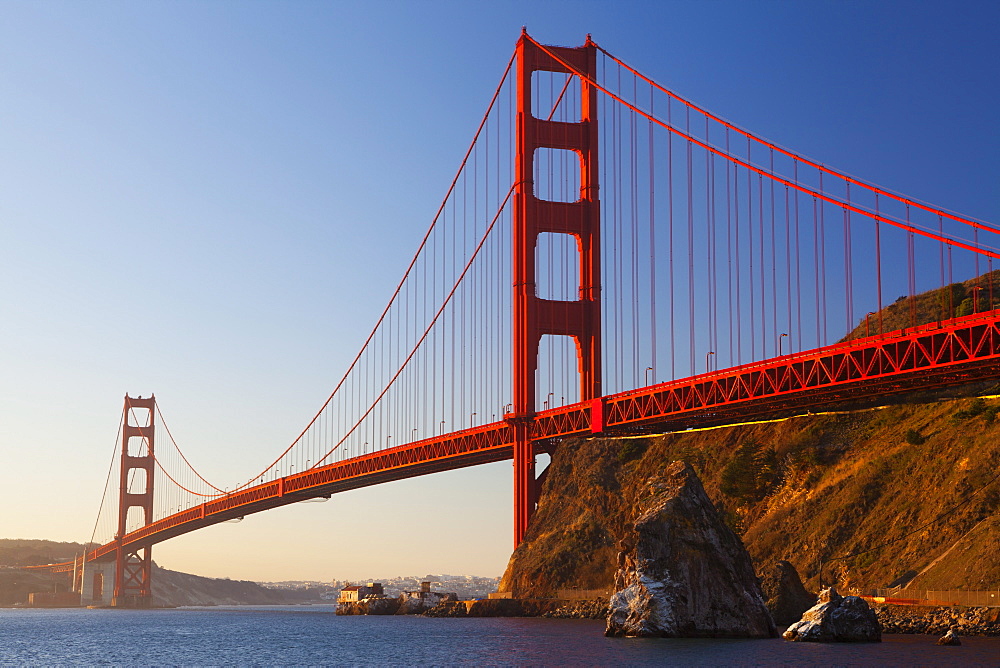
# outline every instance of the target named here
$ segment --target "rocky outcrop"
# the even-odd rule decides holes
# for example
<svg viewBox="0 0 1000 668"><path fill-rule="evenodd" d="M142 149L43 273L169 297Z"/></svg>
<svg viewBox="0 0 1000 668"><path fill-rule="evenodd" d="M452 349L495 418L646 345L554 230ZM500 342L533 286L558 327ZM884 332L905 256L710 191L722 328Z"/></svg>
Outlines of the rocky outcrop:
<svg viewBox="0 0 1000 668"><path fill-rule="evenodd" d="M522 601L514 599L488 599L486 600L477 600L467 607L467 614L471 617L513 617L534 616L527 613L524 609Z"/></svg>
<svg viewBox="0 0 1000 668"><path fill-rule="evenodd" d="M422 599L404 598L400 598L400 604L394 614L400 615L415 614L421 614L435 606L433 605L425 605L425 603Z"/></svg>
<svg viewBox="0 0 1000 668"><path fill-rule="evenodd" d="M766 608L749 555L739 539L720 517L691 466L683 462L674 462L665 469L662 479L653 483L651 495L622 541L614 593L610 600L606 634L610 636L715 637L774 637L776 628Z"/></svg>
<svg viewBox="0 0 1000 668"><path fill-rule="evenodd" d="M881 628L875 613L865 600L856 596L842 597L833 586L821 592L815 605L804 613L802 619L791 626L781 636L790 641L818 642L881 642Z"/></svg>
<svg viewBox="0 0 1000 668"><path fill-rule="evenodd" d="M802 584L797 571L791 563L785 560L781 560L774 563L772 567L764 570L761 579L761 588L768 608L776 624L780 627L790 625L800 620L805 611L812 607L816 600L816 595L809 593Z"/></svg>
<svg viewBox="0 0 1000 668"><path fill-rule="evenodd" d="M962 644L958 635L952 630L948 630L946 634L940 638L936 643L937 645L948 646L959 646Z"/></svg>
<svg viewBox="0 0 1000 668"><path fill-rule="evenodd" d="M918 634L941 635L954 628L964 636L1000 636L1000 608L980 607L976 608L922 607L891 605L875 605L876 613L884 633L897 634Z"/></svg>
<svg viewBox="0 0 1000 668"><path fill-rule="evenodd" d="M356 602L340 602L336 609L336 615L395 615L400 606L400 599L396 598L366 598Z"/></svg>
<svg viewBox="0 0 1000 668"><path fill-rule="evenodd" d="M457 595L453 593L429 592L405 592L399 596L400 604L395 614L399 615L414 614L421 614L433 608L442 602L446 602L457 601Z"/></svg>
<svg viewBox="0 0 1000 668"><path fill-rule="evenodd" d="M468 616L466 603L463 601L444 601L429 609L423 613L423 616L430 617L464 617Z"/></svg>
<svg viewBox="0 0 1000 668"><path fill-rule="evenodd" d="M608 600L585 600L577 601L564 605L542 615L543 617L550 618L579 619L606 619L608 611Z"/></svg>
<svg viewBox="0 0 1000 668"><path fill-rule="evenodd" d="M426 611L423 616L434 617L540 617L560 607L563 602L558 600L550 599L481 599L473 601L445 601Z"/></svg>

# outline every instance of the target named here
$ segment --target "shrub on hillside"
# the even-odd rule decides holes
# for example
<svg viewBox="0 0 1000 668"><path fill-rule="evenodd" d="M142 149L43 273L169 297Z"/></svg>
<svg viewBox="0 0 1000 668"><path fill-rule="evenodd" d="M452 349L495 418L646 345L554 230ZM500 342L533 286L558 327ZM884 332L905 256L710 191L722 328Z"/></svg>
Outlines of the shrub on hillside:
<svg viewBox="0 0 1000 668"><path fill-rule="evenodd" d="M621 447L618 454L618 459L620 463L625 463L631 460L640 458L645 452L647 445L646 441L641 439L632 439L624 442Z"/></svg>
<svg viewBox="0 0 1000 668"><path fill-rule="evenodd" d="M720 482L720 490L726 495L748 503L759 502L781 482L781 469L775 449L768 447L764 447L751 440L740 446L722 472Z"/></svg>
<svg viewBox="0 0 1000 668"><path fill-rule="evenodd" d="M956 411L951 418L956 421L964 420L976 417L982 416L986 424L993 424L1000 409L1000 406L993 406L987 407L986 402L981 398L976 398L971 403L967 409Z"/></svg>
<svg viewBox="0 0 1000 668"><path fill-rule="evenodd" d="M971 297L967 297L957 306L955 314L956 317L961 317L967 315L973 314L973 300Z"/></svg>
<svg viewBox="0 0 1000 668"><path fill-rule="evenodd" d="M982 415L984 420L987 425L991 425L995 422L997 414L1000 413L1000 406L992 406L984 411Z"/></svg>
<svg viewBox="0 0 1000 668"><path fill-rule="evenodd" d="M965 287L962 283L955 283L938 290L938 302L939 318L944 319L952 317L965 299L967 295ZM971 299L969 309L971 310Z"/></svg>

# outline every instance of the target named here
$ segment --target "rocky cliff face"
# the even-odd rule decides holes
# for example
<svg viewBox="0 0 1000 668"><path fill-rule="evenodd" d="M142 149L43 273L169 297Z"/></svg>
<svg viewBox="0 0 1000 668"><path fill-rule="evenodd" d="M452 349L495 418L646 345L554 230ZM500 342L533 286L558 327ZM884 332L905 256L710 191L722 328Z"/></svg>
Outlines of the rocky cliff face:
<svg viewBox="0 0 1000 668"><path fill-rule="evenodd" d="M638 489L624 489L618 458L623 444L609 440L596 439L585 441L571 441L553 457L537 509L524 540L514 552L497 591L510 591L517 598L543 598L555 595L559 588L610 589L614 582L617 552L616 545L630 509L642 494Z"/></svg>
<svg viewBox="0 0 1000 668"><path fill-rule="evenodd" d="M761 587L766 600L766 604L777 626L787 626L799 621L805 611L812 607L816 600L816 595L810 594L803 586L797 572L790 562L781 560L771 566L761 569Z"/></svg>
<svg viewBox="0 0 1000 668"><path fill-rule="evenodd" d="M546 597L563 588L602 589L613 587L617 549L630 513L648 500L670 461L682 460L692 464L712 501L743 540L760 573L782 558L796 567L807 588L818 591L821 562L825 584L837 582L839 586L884 587L907 571L918 573L909 586L921 589L988 589L1000 584L1000 481L1000 426L996 420L1000 400L948 399L922 397L880 409L801 416L777 422L629 439L590 439L564 442L555 453L526 539L514 553L498 588L520 597Z"/></svg>

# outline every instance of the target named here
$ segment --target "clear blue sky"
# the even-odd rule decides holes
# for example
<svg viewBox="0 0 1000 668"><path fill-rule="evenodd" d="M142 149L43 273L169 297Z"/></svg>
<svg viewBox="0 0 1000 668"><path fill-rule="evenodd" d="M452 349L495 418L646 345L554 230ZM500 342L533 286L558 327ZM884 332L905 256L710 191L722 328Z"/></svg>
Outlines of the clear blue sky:
<svg viewBox="0 0 1000 668"><path fill-rule="evenodd" d="M81 541L89 536L119 421L122 396L155 393L171 428L193 463L214 482L232 485L259 469L290 442L323 401L366 335L425 230L524 26L542 43L579 45L589 31L603 47L679 93L749 130L866 180L996 224L1000 218L1000 76L1000 4L988 2L142 2L7 2L0 7L0 536ZM207 575L257 579L323 579L437 572L500 574L511 546L511 468L504 463L342 494L325 504L294 505L157 545L153 558L166 567Z"/></svg>

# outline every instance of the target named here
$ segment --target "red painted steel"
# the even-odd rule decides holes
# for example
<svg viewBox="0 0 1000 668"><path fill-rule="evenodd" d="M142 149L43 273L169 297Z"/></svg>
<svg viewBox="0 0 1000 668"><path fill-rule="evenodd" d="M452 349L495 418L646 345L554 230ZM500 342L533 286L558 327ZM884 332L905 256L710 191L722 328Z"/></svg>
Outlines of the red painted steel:
<svg viewBox="0 0 1000 668"><path fill-rule="evenodd" d="M590 39L580 48L546 47L586 76L578 77L581 93L581 122L571 123L536 118L532 112L532 74L538 70L572 75L573 71L558 62L524 33L517 44L517 103L513 247L513 407L515 439L514 450L514 538L515 548L524 536L537 499L534 449L529 437L536 408L536 377L539 342L544 335L571 336L576 343L582 400L601 396L600 207L598 196L598 135L596 90L590 80L596 77L596 47ZM580 255L580 295L577 301L554 301L537 297L536 246L541 233L569 234L575 238ZM581 162L580 199L571 203L540 200L535 193L534 164L538 148L568 149L578 154Z"/></svg>
<svg viewBox="0 0 1000 668"><path fill-rule="evenodd" d="M748 418L763 417L793 410L846 402L876 399L885 394L957 384L1000 376L1000 313L994 311L865 338L719 371L608 397L606 423L612 428L643 424L665 418L682 418L685 427L695 427Z"/></svg>
<svg viewBox="0 0 1000 668"><path fill-rule="evenodd" d="M648 433L653 430L672 431L792 414L815 407L876 400L885 395L987 379L1000 379L1000 311L991 311L810 350L540 412L530 422L528 438L534 451L566 437L590 436L601 423L606 434ZM296 474L220 497L154 522L90 552L88 560L113 559L124 550L133 553L167 539L223 521L320 496L411 477L513 458L518 418L511 416L508 420L418 441ZM72 571L72 562L44 567L56 571Z"/></svg>
<svg viewBox="0 0 1000 668"><path fill-rule="evenodd" d="M711 154L786 187L805 194L820 201L840 207L845 211L864 216L873 220L885 223L918 235L990 258L1000 259L1000 253L978 245L932 232L895 219L882 216L820 191L815 190L793 180L789 180L724 151L654 116L593 80L592 89L601 92L638 115ZM585 79L586 73L570 60L563 57L555 47L541 45L531 40L535 47L567 71ZM847 182L861 185L876 193L886 195L887 192L873 187L822 166L821 171L836 175ZM992 233L998 231L979 222L947 214L947 217ZM770 147L774 146L742 131L744 135ZM916 202L902 198L895 198L910 205L918 206ZM805 159L795 157L804 164L819 166ZM923 209L935 212L943 216L943 212L920 205ZM715 118L707 113L707 117Z"/></svg>
<svg viewBox="0 0 1000 668"><path fill-rule="evenodd" d="M925 230L880 216L855 205L832 197L821 185L818 191L775 175L770 172L728 153L728 130L737 128L706 113L705 142L655 117L597 84L597 47L589 38L580 48L543 46L523 33L516 49L516 142L514 196L512 228L513 326L513 410L502 421L421 440L224 493L171 516L153 521L153 399L125 399L118 531L114 540L92 551L86 559L115 560L115 605L148 605L151 545L209 525L269 509L356 488L485 463L514 459L514 546L524 538L536 503L539 480L535 475L535 456L566 438L675 431L790 415L813 408L874 402L887 395L1000 377L1000 310L884 333L607 396L602 396L600 224L597 93L603 92L654 125L663 126L689 143L761 177L842 208L848 227L850 211L990 258L1000 254ZM580 403L537 412L538 345L544 335L572 337L576 344L580 382ZM538 297L536 249L541 233L571 235L577 243L580 270L578 298L567 302ZM535 160L538 149L570 150L580 156L580 198L573 202L545 201L536 196ZM558 98L561 102L569 85L580 85L580 122L563 122L537 118L532 113L532 73L552 72L570 75ZM707 143L709 117L727 127L726 152ZM143 527L126 534L128 509L142 507L145 521ZM136 407L151 411L147 427L130 426L129 414ZM129 493L129 477L137 470L145 471L146 487L142 492ZM148 449L145 455L129 455L128 444L132 438L144 438ZM436 323L472 262L472 258L431 323ZM785 154L831 175L836 173L792 154ZM56 571L72 571L72 562L44 567ZM758 194L759 222L763 227L763 197ZM978 310L978 288L973 290L973 311ZM949 215L985 231L991 228ZM764 266L762 226L760 263ZM378 401L403 370L405 362ZM838 174L849 184L859 182Z"/></svg>
<svg viewBox="0 0 1000 668"><path fill-rule="evenodd" d="M141 546L125 543L128 512L133 506L143 509L144 524L149 525L153 518L154 462L154 424L155 396L134 398L125 395L121 449L118 528L115 539L116 548L115 557L116 562L114 588L112 605L118 607L149 607L151 602L150 580L151 576L151 544ZM135 471L144 471L144 490L136 493L130 492L130 483ZM144 426L134 425L136 408L148 410L148 424ZM139 452L144 454L130 455L129 445L133 438L140 439L145 448L140 445Z"/></svg>

